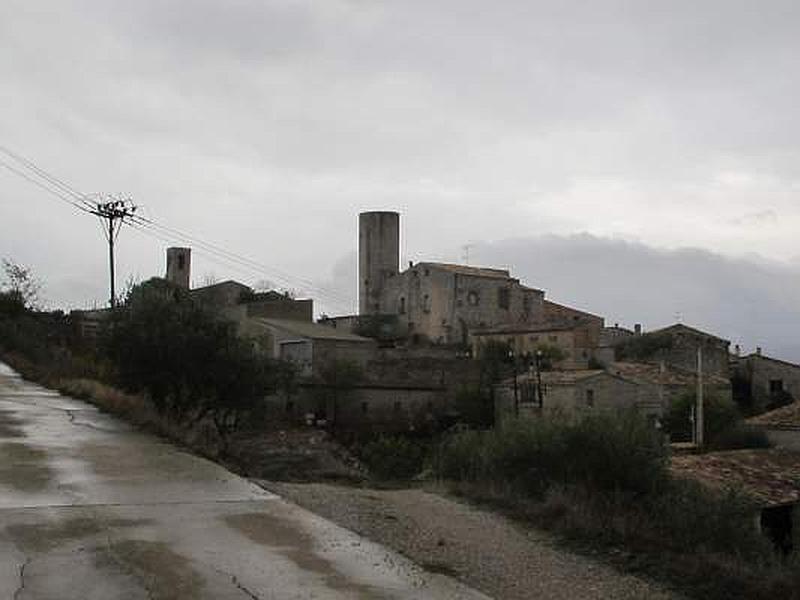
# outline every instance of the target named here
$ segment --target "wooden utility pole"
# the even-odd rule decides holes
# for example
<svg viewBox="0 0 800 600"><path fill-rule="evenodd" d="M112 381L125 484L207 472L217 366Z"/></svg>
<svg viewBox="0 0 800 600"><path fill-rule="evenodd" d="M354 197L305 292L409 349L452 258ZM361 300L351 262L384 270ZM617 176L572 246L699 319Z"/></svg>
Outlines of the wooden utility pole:
<svg viewBox="0 0 800 600"><path fill-rule="evenodd" d="M704 445L704 412L703 383L703 367L702 346L698 346L697 351L697 403L695 417L696 436L695 438L697 447L700 448Z"/></svg>
<svg viewBox="0 0 800 600"><path fill-rule="evenodd" d="M109 249L110 295L110 305L112 309L116 307L115 278L115 259L114 254L115 242L122 224L125 220L133 217L137 207L128 199L116 199L96 203L94 208L90 212L100 218L101 225L108 241Z"/></svg>

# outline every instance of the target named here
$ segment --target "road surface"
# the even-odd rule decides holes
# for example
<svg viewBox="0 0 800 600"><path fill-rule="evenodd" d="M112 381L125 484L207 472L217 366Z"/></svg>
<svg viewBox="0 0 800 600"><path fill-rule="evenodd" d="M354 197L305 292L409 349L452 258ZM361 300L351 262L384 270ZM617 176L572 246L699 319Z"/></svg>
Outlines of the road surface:
<svg viewBox="0 0 800 600"><path fill-rule="evenodd" d="M487 599L483 595L444 575L429 573L391 550L370 542L264 490L209 461L199 458L101 413L88 404L62 396L25 381L0 362L0 599L19 600L146 600L363 599Z"/></svg>

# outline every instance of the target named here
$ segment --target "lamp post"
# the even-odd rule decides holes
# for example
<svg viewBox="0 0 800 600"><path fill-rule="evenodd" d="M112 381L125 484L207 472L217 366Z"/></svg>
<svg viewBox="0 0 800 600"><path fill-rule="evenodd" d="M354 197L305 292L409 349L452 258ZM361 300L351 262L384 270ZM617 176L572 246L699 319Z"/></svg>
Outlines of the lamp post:
<svg viewBox="0 0 800 600"><path fill-rule="evenodd" d="M541 368L541 364L543 356L543 353L541 349L537 349L535 353L535 362L537 378L537 392L539 403L540 411L543 407L543 392L542 387Z"/></svg>
<svg viewBox="0 0 800 600"><path fill-rule="evenodd" d="M514 401L514 409L515 417L519 417L519 404L518 393L517 370L517 361L513 349L509 349L508 354L508 359L512 362L513 368L513 379Z"/></svg>

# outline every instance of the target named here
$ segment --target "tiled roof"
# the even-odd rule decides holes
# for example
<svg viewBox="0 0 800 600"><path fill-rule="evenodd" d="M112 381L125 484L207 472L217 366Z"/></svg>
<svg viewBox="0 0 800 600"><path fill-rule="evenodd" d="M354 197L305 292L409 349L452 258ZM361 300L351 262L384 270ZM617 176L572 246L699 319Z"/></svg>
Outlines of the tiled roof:
<svg viewBox="0 0 800 600"><path fill-rule="evenodd" d="M680 370L673 367L665 367L663 371L659 365L648 363L624 362L612 362L608 367L609 372L620 377L642 384L650 384L680 386L692 386L696 384L696 377L694 373ZM725 387L730 385L730 381L717 375L704 374L704 383L709 385Z"/></svg>
<svg viewBox="0 0 800 600"><path fill-rule="evenodd" d="M336 328L311 322L282 319L262 318L253 318L249 320L256 324L269 327L274 327L298 336L311 339L324 339L367 343L372 341L371 339L346 332Z"/></svg>
<svg viewBox="0 0 800 600"><path fill-rule="evenodd" d="M763 506L776 506L800 502L800 454L778 449L761 449L759 450L742 450L715 452L705 454L673 456L671 460L671 470L675 476L694 479L709 487L720 490L739 489Z"/></svg>
<svg viewBox="0 0 800 600"><path fill-rule="evenodd" d="M489 268L483 267L475 267L466 265L432 262L417 263L419 266L443 270L454 273L465 275L480 277L504 279L511 279L509 271L504 269Z"/></svg>
<svg viewBox="0 0 800 600"><path fill-rule="evenodd" d="M652 334L684 332L692 334L701 337L709 338L728 343L730 341L720 337L698 329L679 323L677 323L670 326L648 332Z"/></svg>
<svg viewBox="0 0 800 600"><path fill-rule="evenodd" d="M746 419L749 424L791 429L800 428L800 401L796 401L790 404L756 416Z"/></svg>

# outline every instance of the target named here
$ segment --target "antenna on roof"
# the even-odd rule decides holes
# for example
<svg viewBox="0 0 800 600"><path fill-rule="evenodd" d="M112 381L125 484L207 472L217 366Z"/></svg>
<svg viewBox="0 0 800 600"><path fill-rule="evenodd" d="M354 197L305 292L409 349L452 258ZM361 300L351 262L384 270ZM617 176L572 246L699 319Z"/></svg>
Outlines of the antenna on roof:
<svg viewBox="0 0 800 600"><path fill-rule="evenodd" d="M474 247L476 245L473 243L468 243L462 246L463 252L462 258L465 265L469 265L469 259L470 249Z"/></svg>

